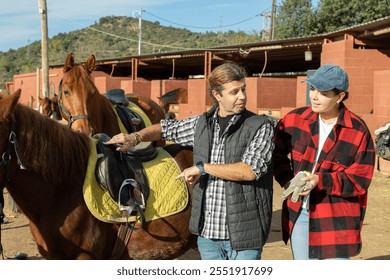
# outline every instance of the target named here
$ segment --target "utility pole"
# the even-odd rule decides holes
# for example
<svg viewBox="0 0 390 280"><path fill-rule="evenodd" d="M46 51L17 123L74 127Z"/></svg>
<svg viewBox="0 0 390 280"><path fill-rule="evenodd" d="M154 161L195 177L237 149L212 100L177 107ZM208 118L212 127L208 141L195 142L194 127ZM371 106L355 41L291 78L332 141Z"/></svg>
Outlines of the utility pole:
<svg viewBox="0 0 390 280"><path fill-rule="evenodd" d="M42 96L47 97L49 97L49 79L48 60L49 62L48 55L48 37L47 14L47 7L46 0L38 0L40 19L41 17L41 53L42 75Z"/></svg>
<svg viewBox="0 0 390 280"><path fill-rule="evenodd" d="M261 41L270 41L271 31L271 23L270 25L271 17L271 13L269 12L265 12L260 15L263 17L263 28L260 34L261 34Z"/></svg>
<svg viewBox="0 0 390 280"><path fill-rule="evenodd" d="M133 13L133 17L137 17L136 15L138 14L139 23L138 30L138 55L141 55L142 50L141 52L142 33L142 8L138 9L140 10L135 10Z"/></svg>
<svg viewBox="0 0 390 280"><path fill-rule="evenodd" d="M273 40L274 38L275 23L276 11L276 0L272 0L272 8L271 17L270 34L270 40Z"/></svg>

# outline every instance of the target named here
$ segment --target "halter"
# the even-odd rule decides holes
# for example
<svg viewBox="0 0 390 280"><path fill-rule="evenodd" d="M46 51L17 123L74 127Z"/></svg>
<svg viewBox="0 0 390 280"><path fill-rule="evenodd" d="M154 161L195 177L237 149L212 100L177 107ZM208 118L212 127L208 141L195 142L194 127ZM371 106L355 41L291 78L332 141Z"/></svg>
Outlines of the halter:
<svg viewBox="0 0 390 280"><path fill-rule="evenodd" d="M58 94L58 102L59 110L63 112L67 117L69 119L68 122L68 127L70 128L72 124L76 121L80 119L88 119L89 121L89 116L87 115L81 114L74 116L68 111L62 103L62 78L59 85Z"/></svg>
<svg viewBox="0 0 390 280"><path fill-rule="evenodd" d="M24 161L20 153L18 142L16 136L16 126L14 122L11 122L10 129L9 137L8 138L7 147L5 151L1 156L0 169L5 169L5 176L3 180L0 185L1 194L0 197L0 227L4 220L5 215L3 211L4 203L3 189L5 185L9 182L10 176L10 166L9 162L11 161L12 146L13 147L19 164L22 169L27 169ZM3 248L1 242L1 226L0 229L0 253L4 260L3 252Z"/></svg>

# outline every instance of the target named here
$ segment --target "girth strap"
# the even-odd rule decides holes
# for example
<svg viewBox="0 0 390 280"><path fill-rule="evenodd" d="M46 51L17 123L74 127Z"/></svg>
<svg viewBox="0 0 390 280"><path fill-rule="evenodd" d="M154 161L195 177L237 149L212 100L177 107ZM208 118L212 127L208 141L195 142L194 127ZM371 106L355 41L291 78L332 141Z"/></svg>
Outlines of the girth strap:
<svg viewBox="0 0 390 280"><path fill-rule="evenodd" d="M131 235L133 231L123 224L121 224L119 228L116 241L110 259L113 260L117 260L122 259L123 254L125 250L130 239Z"/></svg>

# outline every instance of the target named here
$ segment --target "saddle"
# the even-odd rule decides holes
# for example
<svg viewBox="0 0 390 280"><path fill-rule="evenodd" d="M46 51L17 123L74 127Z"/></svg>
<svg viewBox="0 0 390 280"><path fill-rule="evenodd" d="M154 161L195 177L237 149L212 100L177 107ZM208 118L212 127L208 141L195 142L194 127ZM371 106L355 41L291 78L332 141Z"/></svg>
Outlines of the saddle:
<svg viewBox="0 0 390 280"><path fill-rule="evenodd" d="M110 101L115 107L117 113L122 123L128 132L129 133L138 131L146 127L146 125L141 115L134 111L128 108L129 101L124 92L124 90L120 89L113 89L104 94Z"/></svg>
<svg viewBox="0 0 390 280"><path fill-rule="evenodd" d="M101 187L109 192L110 196L118 203L119 208L127 218L134 212L141 217L141 226L145 221L144 211L146 207L146 202L149 196L150 192L149 184L142 162L151 160L157 156L157 150L151 143L146 147L127 153L123 153L116 151L116 146L104 144L111 139L108 135L101 133L93 136L97 141L96 148L98 156L95 171L96 180Z"/></svg>

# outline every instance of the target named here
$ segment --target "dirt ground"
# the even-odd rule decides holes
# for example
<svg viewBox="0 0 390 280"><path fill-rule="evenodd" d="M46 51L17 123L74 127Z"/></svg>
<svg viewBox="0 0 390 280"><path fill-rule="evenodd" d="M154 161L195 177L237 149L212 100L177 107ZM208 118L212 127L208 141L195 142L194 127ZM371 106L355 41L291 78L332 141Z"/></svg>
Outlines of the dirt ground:
<svg viewBox="0 0 390 280"><path fill-rule="evenodd" d="M363 228L363 248L361 254L353 258L356 260L390 260L390 176L376 172L372 183L369 190L368 206ZM0 240L3 246L4 259L14 259L18 253L23 253L27 254L27 259L42 259L37 250L35 242L31 236L27 219L22 213L16 213L13 209L12 201L5 190L5 196L6 204L5 211L7 223L1 225L1 231ZM262 259L267 260L291 260L292 256L289 244L285 245L281 239L280 219L282 198L281 195L281 189L277 183L275 183L274 204L274 208L272 224L270 236L267 243L264 248L263 252ZM194 251L190 251L179 259L199 259L198 254Z"/></svg>

